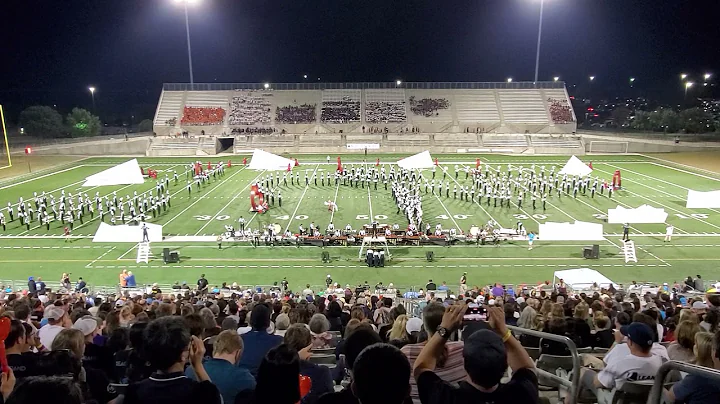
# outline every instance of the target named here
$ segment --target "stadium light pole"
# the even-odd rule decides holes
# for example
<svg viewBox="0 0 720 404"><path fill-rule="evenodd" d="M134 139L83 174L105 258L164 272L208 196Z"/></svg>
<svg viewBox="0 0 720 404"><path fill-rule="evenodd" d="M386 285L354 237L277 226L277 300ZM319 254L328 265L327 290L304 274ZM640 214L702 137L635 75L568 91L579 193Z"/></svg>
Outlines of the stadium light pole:
<svg viewBox="0 0 720 404"><path fill-rule="evenodd" d="M540 50L541 42L542 28L543 16L544 0L540 0L540 12L539 19L538 36L537 43L536 58L535 69L534 82L537 86L539 68L539 64Z"/></svg>
<svg viewBox="0 0 720 404"><path fill-rule="evenodd" d="M396 80L396 86L400 86L402 84L402 80L398 80L400 79Z"/></svg>
<svg viewBox="0 0 720 404"><path fill-rule="evenodd" d="M514 80L511 78L507 78L507 82L510 83Z"/></svg>
<svg viewBox="0 0 720 404"><path fill-rule="evenodd" d="M194 86L193 68L192 61L191 51L190 34L189 24L188 7L188 3L194 3L198 0L175 0L175 2L182 2L184 7L187 44L189 67L191 90Z"/></svg>
<svg viewBox="0 0 720 404"><path fill-rule="evenodd" d="M95 113L95 106L94 93L96 89L96 88L92 86L87 89L89 90L91 94L92 102L93 113Z"/></svg>
<svg viewBox="0 0 720 404"><path fill-rule="evenodd" d="M553 79L554 83L555 82L559 81L560 77L559 76L555 76Z"/></svg>

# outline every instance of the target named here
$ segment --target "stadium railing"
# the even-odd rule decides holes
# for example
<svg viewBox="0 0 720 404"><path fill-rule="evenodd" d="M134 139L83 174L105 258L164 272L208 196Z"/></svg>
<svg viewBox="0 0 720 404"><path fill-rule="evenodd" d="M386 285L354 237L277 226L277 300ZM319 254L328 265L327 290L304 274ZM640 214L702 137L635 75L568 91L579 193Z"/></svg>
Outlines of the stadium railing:
<svg viewBox="0 0 720 404"><path fill-rule="evenodd" d="M272 83L269 90L315 90L338 89L394 89L398 88L407 89L504 89L565 88L565 83L561 81L552 82L404 82L400 87L394 82L321 83ZM218 91L241 90L267 90L264 83L164 83L163 91Z"/></svg>
<svg viewBox="0 0 720 404"><path fill-rule="evenodd" d="M676 370L703 377L710 379L717 383L720 382L720 371L700 366L676 361L668 361L661 366L655 377L653 386L648 399L647 404L658 404L663 402L664 390L664 381L666 377L671 370Z"/></svg>
<svg viewBox="0 0 720 404"><path fill-rule="evenodd" d="M545 379L567 388L569 392L567 404L576 404L578 400L579 385L581 362L577 346L570 338L563 336L508 325L507 328L517 334L525 334L562 343L568 346L571 355L572 363L572 371L569 379L563 378L555 374L539 368L535 369L537 375L541 376Z"/></svg>

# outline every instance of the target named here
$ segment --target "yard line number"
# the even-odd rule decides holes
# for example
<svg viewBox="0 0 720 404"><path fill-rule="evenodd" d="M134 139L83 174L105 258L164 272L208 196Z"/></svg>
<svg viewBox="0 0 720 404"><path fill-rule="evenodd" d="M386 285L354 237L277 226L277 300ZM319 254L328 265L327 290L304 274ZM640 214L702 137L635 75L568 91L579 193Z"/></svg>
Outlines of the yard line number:
<svg viewBox="0 0 720 404"><path fill-rule="evenodd" d="M207 221L211 220L214 216L206 215L197 215L193 217L197 220L203 221ZM230 219L230 215L218 215L215 219L220 221L224 221Z"/></svg>
<svg viewBox="0 0 720 404"><path fill-rule="evenodd" d="M547 215L543 214L533 214L529 216L530 215L522 214L515 214L512 216L516 219L520 219L522 220L531 218L542 220L547 219Z"/></svg>

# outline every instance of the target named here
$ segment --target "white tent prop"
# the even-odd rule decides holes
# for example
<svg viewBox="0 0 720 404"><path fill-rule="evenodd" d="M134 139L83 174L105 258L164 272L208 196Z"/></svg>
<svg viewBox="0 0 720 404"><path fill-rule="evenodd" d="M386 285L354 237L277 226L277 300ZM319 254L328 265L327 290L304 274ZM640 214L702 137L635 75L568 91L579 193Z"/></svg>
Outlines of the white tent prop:
<svg viewBox="0 0 720 404"><path fill-rule="evenodd" d="M539 225L539 233L538 238L543 241L547 240L552 241L600 241L605 240L603 233L603 225L598 223L593 223L577 221L573 223L566 222L562 223L550 222L543 223Z"/></svg>
<svg viewBox="0 0 720 404"><path fill-rule="evenodd" d="M700 191L688 190L688 193L686 205L687 208L720 208L720 191L712 191L704 192Z"/></svg>
<svg viewBox="0 0 720 404"><path fill-rule="evenodd" d="M665 223L668 215L663 208L657 208L647 205L641 205L640 207L632 209L628 209L618 205L616 209L608 209L608 223L618 224L627 223L635 224L646 223Z"/></svg>
<svg viewBox="0 0 720 404"><path fill-rule="evenodd" d="M114 226L103 222L100 225L93 239L93 242L127 242L138 243L143 240L143 236L142 225L118 225ZM146 223L148 230L148 235L150 242L158 242L162 241L162 225Z"/></svg>
<svg viewBox="0 0 720 404"><path fill-rule="evenodd" d="M573 155L559 172L559 174L564 174L583 177L589 175L593 170L580 160L580 159Z"/></svg>
<svg viewBox="0 0 720 404"><path fill-rule="evenodd" d="M287 168L289 163L291 167L294 166L294 161L256 148L253 153L249 167L252 170L256 170L260 171L265 170L275 171L280 170L287 170Z"/></svg>
<svg viewBox="0 0 720 404"><path fill-rule="evenodd" d="M431 168L435 165L428 150L414 155L400 160L397 163L399 167L410 170L415 169L424 169Z"/></svg>
<svg viewBox="0 0 720 404"><path fill-rule="evenodd" d="M599 287L608 288L611 284L617 287L617 284L609 279L599 272L595 270L587 268L580 268L576 269L563 270L554 272L554 279L553 284L557 284L560 278L571 288L576 291L585 289L586 290L591 289L595 282Z"/></svg>
<svg viewBox="0 0 720 404"><path fill-rule="evenodd" d="M136 159L131 160L93 175L87 177L83 186L87 187L119 185L143 184L144 180L138 163Z"/></svg>

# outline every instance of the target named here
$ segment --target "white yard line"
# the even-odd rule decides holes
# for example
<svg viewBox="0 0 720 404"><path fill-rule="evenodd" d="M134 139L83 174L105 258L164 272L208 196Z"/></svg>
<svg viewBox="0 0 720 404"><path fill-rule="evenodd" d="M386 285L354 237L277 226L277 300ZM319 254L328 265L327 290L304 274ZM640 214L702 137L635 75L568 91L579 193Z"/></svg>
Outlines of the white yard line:
<svg viewBox="0 0 720 404"><path fill-rule="evenodd" d="M668 262L660 258L654 254L650 252L642 246L638 245L637 248L653 257L654 258L660 261L667 266L672 266Z"/></svg>
<svg viewBox="0 0 720 404"><path fill-rule="evenodd" d="M195 201L165 223L161 225L166 226L188 210L198 203L211 192L218 188L218 187L238 174L247 168L249 166L243 166L241 169L231 175L227 178L215 184L213 188L208 191L202 196L197 197ZM177 195L176 194L185 190L185 188L179 190L171 196Z"/></svg>
<svg viewBox="0 0 720 404"><path fill-rule="evenodd" d="M96 262L100 260L104 257L111 252L116 249L116 246L113 246L107 251L101 255L97 258L92 261L88 264L87 263L86 268L90 267Z"/></svg>
<svg viewBox="0 0 720 404"><path fill-rule="evenodd" d="M217 217L234 202L245 192L247 188L251 186L251 184L255 183L267 170L264 170L258 174L254 179L249 182L225 205L202 226L194 235L196 236L209 225L213 222L213 220Z"/></svg>
<svg viewBox="0 0 720 404"><path fill-rule="evenodd" d="M649 201L654 203L665 208L687 216L689 218L694 219L715 228L720 229L720 226L714 224L698 218L691 216L691 214L676 209L670 206L660 203L657 201L646 197L628 190L625 187L624 191L630 194ZM612 175L612 174L606 171L598 169L595 170L606 173ZM649 188L651 187L645 186Z"/></svg>
<svg viewBox="0 0 720 404"><path fill-rule="evenodd" d="M58 174L69 171L86 166L83 164L84 165L79 165L55 172L50 173L29 179L1 187L0 186L0 190L6 189L12 187L30 182ZM84 182L84 179L83 181L80 182Z"/></svg>
<svg viewBox="0 0 720 404"><path fill-rule="evenodd" d="M136 244L131 247L131 248L126 251L115 260L122 260L124 256L125 256L134 250L139 246L139 243ZM93 263L89 264L90 265Z"/></svg>
<svg viewBox="0 0 720 404"><path fill-rule="evenodd" d="M303 199L309 188L310 181L309 181L302 193L301 196L300 200L299 200L293 213L289 219L287 226L286 226L284 231L287 231L296 215L300 205ZM317 164L313 172L313 176L315 175L321 163L317 163Z"/></svg>
<svg viewBox="0 0 720 404"><path fill-rule="evenodd" d="M341 181L338 181L337 186L336 184L336 189L333 201L334 204L336 204L338 194ZM333 209L331 213L330 223L333 223L334 213L335 213L335 209Z"/></svg>
<svg viewBox="0 0 720 404"><path fill-rule="evenodd" d="M448 216L453 222L455 224L455 228L459 230L461 234L463 232L462 228L456 221L454 217L449 211L438 195L434 194L434 195L441 205L446 212ZM420 170L417 170L420 176L424 181L426 179L425 178ZM422 229L418 229L418 231L422 232Z"/></svg>

